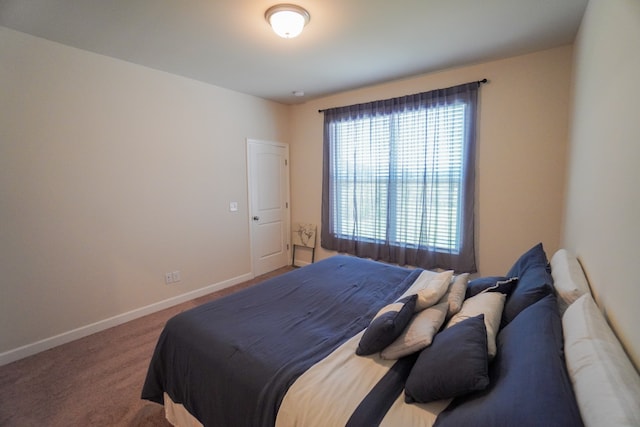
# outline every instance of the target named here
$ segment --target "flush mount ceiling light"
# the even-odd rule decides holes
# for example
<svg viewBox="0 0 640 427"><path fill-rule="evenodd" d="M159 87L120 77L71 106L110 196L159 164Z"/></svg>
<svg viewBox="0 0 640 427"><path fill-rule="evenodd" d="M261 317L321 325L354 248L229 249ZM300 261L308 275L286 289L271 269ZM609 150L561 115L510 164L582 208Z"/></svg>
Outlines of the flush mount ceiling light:
<svg viewBox="0 0 640 427"><path fill-rule="evenodd" d="M304 27L310 20L310 15L305 9L299 6L291 4L279 4L271 7L265 12L265 18L269 23L277 35L284 38L293 38L298 36L302 31Z"/></svg>

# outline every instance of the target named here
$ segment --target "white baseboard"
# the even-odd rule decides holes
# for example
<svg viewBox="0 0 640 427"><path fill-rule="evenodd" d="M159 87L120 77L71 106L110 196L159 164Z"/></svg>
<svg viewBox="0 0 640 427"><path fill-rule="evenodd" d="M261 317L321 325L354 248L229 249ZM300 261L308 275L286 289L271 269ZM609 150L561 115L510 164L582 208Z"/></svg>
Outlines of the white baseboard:
<svg viewBox="0 0 640 427"><path fill-rule="evenodd" d="M127 322L156 312L176 305L226 288L254 278L253 273L247 273L240 276L217 283L158 302L90 324L26 345L0 353L0 366L4 365L49 349L87 336Z"/></svg>

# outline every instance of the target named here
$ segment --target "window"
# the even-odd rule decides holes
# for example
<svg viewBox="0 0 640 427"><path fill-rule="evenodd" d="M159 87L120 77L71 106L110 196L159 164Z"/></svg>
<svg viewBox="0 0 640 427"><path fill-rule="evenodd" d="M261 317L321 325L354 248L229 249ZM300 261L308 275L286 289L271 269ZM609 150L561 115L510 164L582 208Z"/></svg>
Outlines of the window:
<svg viewBox="0 0 640 427"><path fill-rule="evenodd" d="M475 104L478 82L453 88L350 107L344 107L325 111L325 158L324 164L322 245L326 248L382 260L431 268L440 267L475 272L473 241L473 200Z"/></svg>

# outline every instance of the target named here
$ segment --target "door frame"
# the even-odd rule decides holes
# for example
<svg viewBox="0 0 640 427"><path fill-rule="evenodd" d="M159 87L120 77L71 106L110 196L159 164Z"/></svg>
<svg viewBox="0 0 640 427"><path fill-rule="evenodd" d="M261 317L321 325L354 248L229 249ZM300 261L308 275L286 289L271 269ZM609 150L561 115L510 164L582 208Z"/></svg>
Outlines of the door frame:
<svg viewBox="0 0 640 427"><path fill-rule="evenodd" d="M253 222L253 214L252 196L255 189L252 189L253 175L249 150L250 144L267 145L281 147L285 149L285 159L286 163L285 174L285 193L286 205L284 223L284 228L287 259L287 265L291 263L291 240L290 225L291 221L290 182L290 175L289 144L275 141L264 140L252 138L246 138L246 144L247 184L247 199L249 234L249 250L251 265L251 276L256 277L256 261L254 250L254 242L255 240Z"/></svg>

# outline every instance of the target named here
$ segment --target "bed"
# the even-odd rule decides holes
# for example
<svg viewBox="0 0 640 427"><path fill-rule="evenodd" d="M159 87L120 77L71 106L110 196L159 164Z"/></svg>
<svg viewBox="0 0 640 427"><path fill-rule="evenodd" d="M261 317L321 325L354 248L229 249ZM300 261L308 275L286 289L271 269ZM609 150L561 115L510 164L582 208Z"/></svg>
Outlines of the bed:
<svg viewBox="0 0 640 427"><path fill-rule="evenodd" d="M530 426L640 425L640 378L594 304L577 260L566 251L558 251L549 263L541 243L520 256L505 276L469 279L468 275L411 269L340 255L323 260L182 313L169 320L159 337L142 391L142 398L163 404L168 421L178 426L414 426L515 425Z"/></svg>

